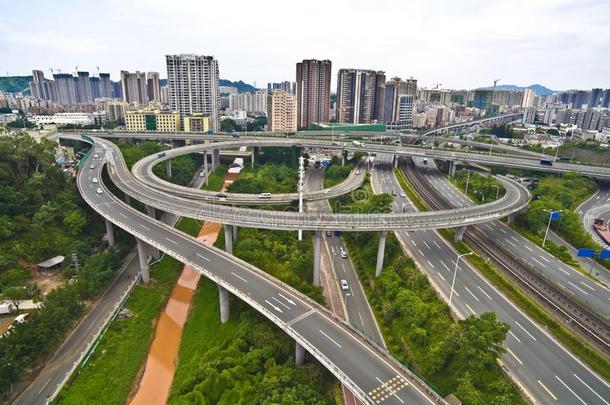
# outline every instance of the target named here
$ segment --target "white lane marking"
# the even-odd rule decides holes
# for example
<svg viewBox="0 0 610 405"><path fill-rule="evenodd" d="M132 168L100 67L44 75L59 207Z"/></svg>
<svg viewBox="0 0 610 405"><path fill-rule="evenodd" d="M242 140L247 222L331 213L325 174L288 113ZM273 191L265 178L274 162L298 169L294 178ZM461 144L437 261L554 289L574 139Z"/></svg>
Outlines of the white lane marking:
<svg viewBox="0 0 610 405"><path fill-rule="evenodd" d="M489 300L493 300L492 299L478 284L477 287Z"/></svg>
<svg viewBox="0 0 610 405"><path fill-rule="evenodd" d="M577 375L575 374L573 374L577 379L591 391L603 402L607 405L610 405L606 400L588 385Z"/></svg>
<svg viewBox="0 0 610 405"><path fill-rule="evenodd" d="M581 284L593 291L595 291L595 289L584 282L582 281L580 281Z"/></svg>
<svg viewBox="0 0 610 405"><path fill-rule="evenodd" d="M434 240L433 242L439 250L440 248L441 250L441 246Z"/></svg>
<svg viewBox="0 0 610 405"><path fill-rule="evenodd" d="M565 274L568 275L570 275L570 273L562 268L560 267L557 268Z"/></svg>
<svg viewBox="0 0 610 405"><path fill-rule="evenodd" d="M269 301L267 300L264 301L269 305L275 310L281 313L283 313L283 311L278 307Z"/></svg>
<svg viewBox="0 0 610 405"><path fill-rule="evenodd" d="M489 224L485 224L485 225L488 229L493 230L493 229Z"/></svg>
<svg viewBox="0 0 610 405"><path fill-rule="evenodd" d="M516 340L520 343L521 343L521 341L513 332L509 330L509 332L508 333Z"/></svg>
<svg viewBox="0 0 610 405"><path fill-rule="evenodd" d="M551 263L550 260L549 260L545 257L544 256L540 256L540 258L550 264Z"/></svg>
<svg viewBox="0 0 610 405"><path fill-rule="evenodd" d="M514 236L511 236L512 239L516 242L520 241Z"/></svg>
<svg viewBox="0 0 610 405"><path fill-rule="evenodd" d="M337 347L342 348L342 346L329 336L323 331L321 330L318 331L322 334L337 346Z"/></svg>
<svg viewBox="0 0 610 405"><path fill-rule="evenodd" d="M445 279L441 273L436 273L444 282L445 280Z"/></svg>
<svg viewBox="0 0 610 405"><path fill-rule="evenodd" d="M475 296L469 288L465 286L466 287L464 287L469 294L478 302L479 301L478 297Z"/></svg>
<svg viewBox="0 0 610 405"><path fill-rule="evenodd" d="M588 404L581 398L564 382L556 375L555 378L563 385L581 402L586 405Z"/></svg>
<svg viewBox="0 0 610 405"><path fill-rule="evenodd" d="M431 248L428 243L424 240L423 242L430 251Z"/></svg>
<svg viewBox="0 0 610 405"><path fill-rule="evenodd" d="M277 298L273 297L271 297L272 299L278 303L283 306L287 309L292 309L287 305L283 303L284 302L278 300Z"/></svg>
<svg viewBox="0 0 610 405"><path fill-rule="evenodd" d="M533 252L533 249L527 245L524 245L525 248L531 252Z"/></svg>
<svg viewBox="0 0 610 405"><path fill-rule="evenodd" d="M507 232L505 229L501 228L500 227L500 231L504 233L505 235Z"/></svg>
<svg viewBox="0 0 610 405"><path fill-rule="evenodd" d="M441 262L441 263L447 270L448 271L450 272L450 270L448 266L442 261Z"/></svg>
<svg viewBox="0 0 610 405"><path fill-rule="evenodd" d="M430 268L434 268L434 265L429 261L431 260L427 260L428 264L432 267Z"/></svg>
<svg viewBox="0 0 610 405"><path fill-rule="evenodd" d="M141 226L142 228L148 230L148 231L152 230L144 225L140 224L139 223L140 228Z"/></svg>
<svg viewBox="0 0 610 405"><path fill-rule="evenodd" d="M281 293L278 293L279 296L285 300L290 304L294 306L296 306L296 303L292 300L288 298Z"/></svg>
<svg viewBox="0 0 610 405"><path fill-rule="evenodd" d="M231 272L232 275L244 282L247 283L248 281L242 277L237 274L233 272Z"/></svg>
<svg viewBox="0 0 610 405"><path fill-rule="evenodd" d="M538 384L556 401L558 400L556 396L540 381L542 380L537 380Z"/></svg>
<svg viewBox="0 0 610 405"><path fill-rule="evenodd" d="M423 251L422 253L421 249L418 249L419 252L422 257L424 256Z"/></svg>
<svg viewBox="0 0 610 405"><path fill-rule="evenodd" d="M38 392L39 395L46 387L46 386L50 383L51 379L50 377L47 381L41 388Z"/></svg>
<svg viewBox="0 0 610 405"><path fill-rule="evenodd" d="M401 398L396 395L396 393L386 381L385 383L378 377L375 378L382 384L380 385L384 386L384 388L388 390L402 403L404 403L404 402ZM385 388L386 387L388 388Z"/></svg>
<svg viewBox="0 0 610 405"><path fill-rule="evenodd" d="M411 238L411 243L415 246L417 246L414 240L412 239Z"/></svg>
<svg viewBox="0 0 610 405"><path fill-rule="evenodd" d="M513 356L520 365L523 365L523 363L513 352L510 348L506 347L507 352Z"/></svg>
<svg viewBox="0 0 610 405"><path fill-rule="evenodd" d="M176 245L178 245L178 242L177 242L172 239L165 237L164 239Z"/></svg>
<svg viewBox="0 0 610 405"><path fill-rule="evenodd" d="M362 325L364 328L365 324L363 318L360 312L358 312L358 315L360 319Z"/></svg>
<svg viewBox="0 0 610 405"><path fill-rule="evenodd" d="M508 239L505 239L507 243L508 243L514 247L516 247L516 245L511 241L507 238Z"/></svg>
<svg viewBox="0 0 610 405"><path fill-rule="evenodd" d="M539 264L540 266L545 267L546 267L546 266L534 257L532 257L532 260Z"/></svg>
<svg viewBox="0 0 610 405"><path fill-rule="evenodd" d="M465 304L468 309L475 315L476 315L476 312L467 304Z"/></svg>
<svg viewBox="0 0 610 405"><path fill-rule="evenodd" d="M201 258L207 261L210 261L210 259L204 256L199 253L195 252L196 255Z"/></svg>
<svg viewBox="0 0 610 405"><path fill-rule="evenodd" d="M570 281L568 281L568 285L569 284L581 292L586 295L589 295L589 293L580 288Z"/></svg>
<svg viewBox="0 0 610 405"><path fill-rule="evenodd" d="M128 218L124 213L120 212L119 211L119 215L122 216L122 217L127 219Z"/></svg>
<svg viewBox="0 0 610 405"><path fill-rule="evenodd" d="M514 323L518 326L529 336L535 341L536 341L536 338L520 324L518 321L514 320Z"/></svg>

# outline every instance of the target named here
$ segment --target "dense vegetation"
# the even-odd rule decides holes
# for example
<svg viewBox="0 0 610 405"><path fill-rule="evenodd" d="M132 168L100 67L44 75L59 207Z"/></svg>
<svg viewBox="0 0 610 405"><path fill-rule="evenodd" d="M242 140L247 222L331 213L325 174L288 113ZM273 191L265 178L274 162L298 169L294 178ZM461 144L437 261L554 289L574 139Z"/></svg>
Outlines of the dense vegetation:
<svg viewBox="0 0 610 405"><path fill-rule="evenodd" d="M284 164L270 164L260 166L256 165L255 169L244 168L240 174L239 178L232 183L228 191L236 193L251 193L255 194L263 192L280 193L288 193L297 191L297 179L298 177L297 170Z"/></svg>
<svg viewBox="0 0 610 405"><path fill-rule="evenodd" d="M166 169L165 162L160 163L153 168L154 173L161 178L176 184L186 186L191 181L196 169L203 163L202 155L198 154L190 154L171 159L172 169L172 177L168 178L166 174ZM131 168L137 161L147 156L163 151L165 148L161 144L151 141L146 141L139 144L133 144L121 141L117 143L123 155L127 166Z"/></svg>
<svg viewBox="0 0 610 405"><path fill-rule="evenodd" d="M555 222L551 228L555 230L574 246L579 247L596 247L590 235L584 230L578 214L574 210L581 202L595 191L595 183L589 179L574 173L566 173L560 177L548 176L540 180L538 184L532 189L533 201L526 212L517 218L517 224L539 235L544 234L550 214L544 210L563 210L561 222Z"/></svg>
<svg viewBox="0 0 610 405"><path fill-rule="evenodd" d="M459 170L450 180L462 190L465 190L466 184L468 181L468 195L474 202L479 203L490 202L496 200L496 195L499 198L503 196L505 192L505 190L503 186L491 176L485 175L472 171L471 172L469 178L467 170Z"/></svg>
<svg viewBox="0 0 610 405"><path fill-rule="evenodd" d="M149 347L154 335L155 321L166 303L168 297L183 267L182 263L172 257L164 256L160 261L151 266L151 283L137 285L124 306L132 313L130 317L118 317L113 320L105 334L101 339L95 351L79 372L62 391L58 400L58 404L114 404L125 403L140 369L145 362ZM177 228L191 235L196 235L201 227L200 221L184 218L178 223Z"/></svg>
<svg viewBox="0 0 610 405"><path fill-rule="evenodd" d="M0 91L9 93L13 93L22 92L25 94L29 94L29 82L32 81L32 76L6 76L4 77L0 77Z"/></svg>
<svg viewBox="0 0 610 405"><path fill-rule="evenodd" d="M341 165L341 158L337 156L333 156L329 165L325 170L325 173L323 182L324 188L329 188L334 186L346 180L354 166L353 163L356 163L356 158L351 161L352 164L347 164L344 166Z"/></svg>
<svg viewBox="0 0 610 405"><path fill-rule="evenodd" d="M34 311L25 323L16 325L9 335L0 340L0 391L5 391L21 374L25 368L30 367L51 351L63 338L73 324L81 315L86 301L94 297L109 281L119 267L123 256L130 245L123 234L119 234L117 245L112 249L101 251L102 246L103 223L80 198L73 180L54 165L54 151L55 143L44 140L38 144L30 136L18 134L0 137L0 286L4 298L16 301L27 298L42 299L43 305L41 309ZM53 255L65 255L68 259L64 265L63 276L73 282L56 289L43 298L32 278L36 263ZM79 266L78 274L70 265L73 256L78 260Z"/></svg>
<svg viewBox="0 0 610 405"><path fill-rule="evenodd" d="M168 403L173 404L235 404L239 403L262 404L334 404L339 386L330 373L314 361L309 361L302 367L294 367L294 341L247 305L236 299L232 300L232 316L226 324L220 324L216 284L201 278L183 334L176 373Z"/></svg>
<svg viewBox="0 0 610 405"><path fill-rule="evenodd" d="M481 129L479 133L486 133L495 135L499 138L522 138L523 136L513 130L511 124L506 124L499 126L493 126L488 129Z"/></svg>

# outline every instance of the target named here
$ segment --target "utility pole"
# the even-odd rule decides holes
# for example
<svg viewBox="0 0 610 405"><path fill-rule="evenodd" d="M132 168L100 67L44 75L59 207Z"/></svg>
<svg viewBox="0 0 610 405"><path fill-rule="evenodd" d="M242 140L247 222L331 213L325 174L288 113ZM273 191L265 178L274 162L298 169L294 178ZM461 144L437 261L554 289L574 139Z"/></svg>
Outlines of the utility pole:
<svg viewBox="0 0 610 405"><path fill-rule="evenodd" d="M304 157L301 155L299 158L299 178L298 182L299 200L299 213L303 213L303 197L304 175ZM300 228L298 231L298 240L301 241L302 239L302 231Z"/></svg>

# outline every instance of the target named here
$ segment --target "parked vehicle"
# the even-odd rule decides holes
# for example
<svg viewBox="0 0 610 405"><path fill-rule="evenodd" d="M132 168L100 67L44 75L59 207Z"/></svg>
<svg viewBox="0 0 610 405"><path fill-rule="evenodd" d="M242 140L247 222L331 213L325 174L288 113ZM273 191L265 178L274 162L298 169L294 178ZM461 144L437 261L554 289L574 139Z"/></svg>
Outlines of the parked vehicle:
<svg viewBox="0 0 610 405"><path fill-rule="evenodd" d="M610 245L610 232L607 227L604 223L604 219L598 218L594 220L594 222L593 227L595 231L602 240L608 245Z"/></svg>
<svg viewBox="0 0 610 405"><path fill-rule="evenodd" d="M345 290L349 290L349 287L347 281L345 279L341 279L340 281L341 289L345 291Z"/></svg>
<svg viewBox="0 0 610 405"><path fill-rule="evenodd" d="M547 166L552 166L553 164L553 162L551 160L543 159L541 160L540 161L540 165Z"/></svg>

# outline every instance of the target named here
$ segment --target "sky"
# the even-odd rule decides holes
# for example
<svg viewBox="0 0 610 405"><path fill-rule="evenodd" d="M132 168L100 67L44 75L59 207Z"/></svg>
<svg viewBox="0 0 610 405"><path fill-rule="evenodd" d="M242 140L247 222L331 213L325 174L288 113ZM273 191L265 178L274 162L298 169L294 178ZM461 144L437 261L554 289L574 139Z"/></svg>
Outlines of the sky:
<svg viewBox="0 0 610 405"><path fill-rule="evenodd" d="M501 78L500 84L528 85L539 83L556 90L574 89L610 88L610 0L304 0L237 0L221 1L199 0L22 0L16 1L0 0L0 75L26 75L39 68L49 77L51 68L74 73L76 65L81 70L109 72L116 81L120 70L158 71L166 78L164 55L184 53L212 55L219 60L220 78L244 81L264 88L269 81L295 80L295 63L303 59L330 59L333 64L333 87L339 67L384 70L388 77L417 78L420 86L450 88L473 88L493 85L493 80Z"/></svg>

